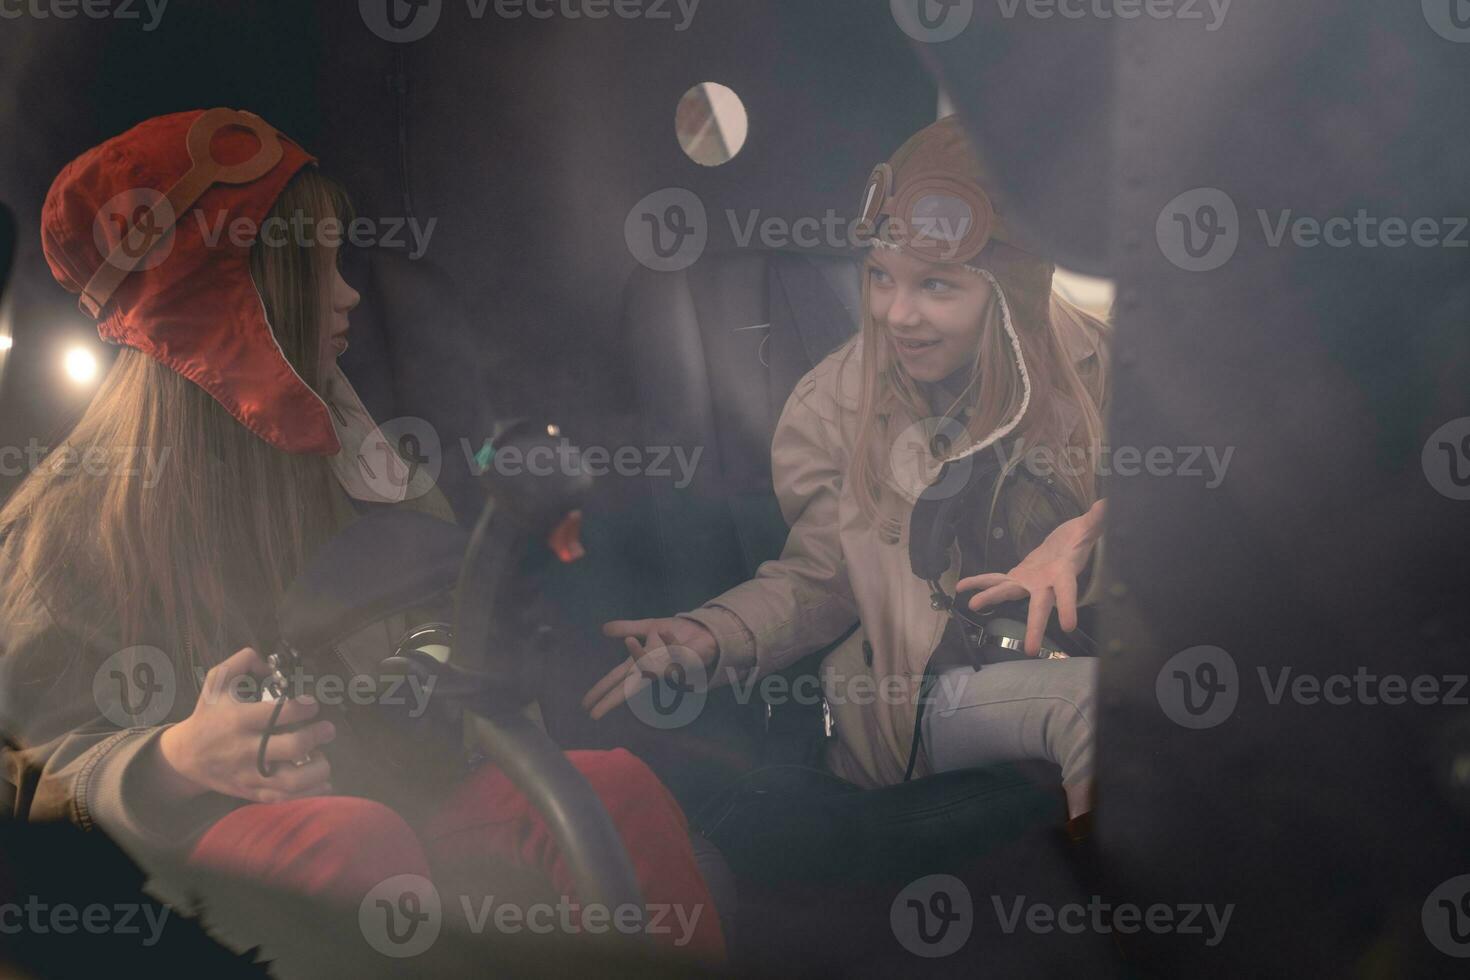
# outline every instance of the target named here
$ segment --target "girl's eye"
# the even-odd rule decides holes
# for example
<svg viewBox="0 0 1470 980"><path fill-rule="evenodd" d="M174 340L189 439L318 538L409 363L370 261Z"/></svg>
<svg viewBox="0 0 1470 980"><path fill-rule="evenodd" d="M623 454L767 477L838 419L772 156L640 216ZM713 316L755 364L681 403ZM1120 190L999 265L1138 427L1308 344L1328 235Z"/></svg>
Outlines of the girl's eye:
<svg viewBox="0 0 1470 980"><path fill-rule="evenodd" d="M891 278L885 270L877 267L870 267L870 276L873 282L885 285L891 282Z"/></svg>
<svg viewBox="0 0 1470 980"><path fill-rule="evenodd" d="M943 294L953 290L953 285L945 280L937 279L926 279L923 284L924 290L938 294Z"/></svg>

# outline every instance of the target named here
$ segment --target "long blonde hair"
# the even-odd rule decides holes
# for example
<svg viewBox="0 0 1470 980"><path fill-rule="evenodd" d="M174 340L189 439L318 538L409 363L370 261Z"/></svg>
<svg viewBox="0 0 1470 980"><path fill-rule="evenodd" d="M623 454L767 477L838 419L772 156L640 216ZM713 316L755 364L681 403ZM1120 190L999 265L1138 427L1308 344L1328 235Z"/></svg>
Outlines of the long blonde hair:
<svg viewBox="0 0 1470 980"><path fill-rule="evenodd" d="M185 669L207 668L268 629L275 605L314 550L334 532L333 479L325 457L283 453L251 433L198 386L139 351L124 347L99 390L69 434L0 509L0 534L10 577L0 601L0 613L12 622L40 604L52 617L85 624L84 631L124 645L157 644ZM281 350L306 383L320 391L321 300L330 274L323 249L292 241L282 246L254 245L250 268ZM270 216L348 217L348 204L341 188L309 166L288 183ZM150 487L147 466L110 466L99 476L55 464L62 450L118 461L124 452L159 462Z"/></svg>
<svg viewBox="0 0 1470 980"><path fill-rule="evenodd" d="M1094 331L1105 341L1111 333L1109 325L1067 302L1052 290L1053 264L993 239L972 264L991 273L1007 300L1031 383L1030 402L1011 435L1019 452L1008 454L1008 467L1043 454L1056 464L1055 475L1063 492L1081 512L1097 500L1096 472L1102 441L1107 359L1102 354L1086 380L1079 372L1057 329L1062 318L1072 318L1071 326ZM891 540L898 541L901 507L879 509L884 496L901 492L885 475L896 436L894 421L902 416L904 426L935 415L922 390L893 354L891 340L871 314L869 276L863 276L862 355L857 434L849 472L864 517ZM1023 380L1008 336L1003 328L999 297L993 294L982 316L982 326L968 385L944 414L954 418L961 409L970 409L966 430L971 443L978 442L1015 417L1024 404ZM1062 403L1071 403L1072 412L1058 411ZM1069 427L1062 420L1076 418Z"/></svg>

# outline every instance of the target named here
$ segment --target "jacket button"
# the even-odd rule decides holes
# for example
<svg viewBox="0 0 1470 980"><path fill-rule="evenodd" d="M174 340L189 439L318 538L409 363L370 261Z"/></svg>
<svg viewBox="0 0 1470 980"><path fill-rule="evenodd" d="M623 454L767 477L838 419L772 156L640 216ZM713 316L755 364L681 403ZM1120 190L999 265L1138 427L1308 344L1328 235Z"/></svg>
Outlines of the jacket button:
<svg viewBox="0 0 1470 980"><path fill-rule="evenodd" d="M873 665L873 650L870 642L865 640L862 644L862 650L865 664L870 667Z"/></svg>

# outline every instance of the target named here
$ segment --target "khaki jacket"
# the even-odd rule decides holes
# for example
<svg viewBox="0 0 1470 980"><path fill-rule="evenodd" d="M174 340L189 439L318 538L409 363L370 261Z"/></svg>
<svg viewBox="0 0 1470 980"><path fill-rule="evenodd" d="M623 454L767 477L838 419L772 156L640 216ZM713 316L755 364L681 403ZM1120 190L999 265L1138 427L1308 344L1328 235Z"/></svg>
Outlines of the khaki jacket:
<svg viewBox="0 0 1470 980"><path fill-rule="evenodd" d="M944 631L948 617L931 606L929 590L909 569L907 512L892 514L904 529L898 540L884 540L861 511L855 493L845 480L856 435L862 346L859 338L828 356L799 382L783 409L772 444L774 490L790 530L781 558L764 563L753 578L683 616L707 626L719 641L718 679L733 671L743 689L755 678L780 670L838 640L856 621L858 628L822 661L823 687L835 717L837 737L829 746L828 764L837 775L868 788L902 782L909 753L920 678ZM1091 389L1097 394L1106 375L1106 347L1096 327L1067 313L1053 313L1061 339ZM955 545L949 570L941 581L951 593L958 578L959 552ZM923 475L894 473L904 485L925 486ZM1099 576L1095 574L1084 603L1095 601ZM885 506L896 511L902 503L895 495L885 495ZM889 431L900 431L916 420L900 419ZM914 462L921 469L933 460Z"/></svg>

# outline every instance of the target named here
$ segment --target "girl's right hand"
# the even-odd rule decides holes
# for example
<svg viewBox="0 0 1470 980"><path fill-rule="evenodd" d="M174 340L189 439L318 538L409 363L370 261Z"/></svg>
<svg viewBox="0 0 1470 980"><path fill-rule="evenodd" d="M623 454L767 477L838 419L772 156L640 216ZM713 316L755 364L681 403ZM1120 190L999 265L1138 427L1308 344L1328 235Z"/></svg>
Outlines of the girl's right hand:
<svg viewBox="0 0 1470 980"><path fill-rule="evenodd" d="M599 720L659 676L676 660L692 666L691 659L701 667L706 687L712 683L711 674L718 659L718 642L714 634L698 622L680 617L606 622L601 630L605 636L623 639L630 656L607 674L583 696L582 706L594 720Z"/></svg>
<svg viewBox="0 0 1470 980"><path fill-rule="evenodd" d="M277 764L270 778L261 776L255 763L260 740L270 722L275 703L238 700L235 690L237 680L250 674L261 679L269 675L269 666L256 650L246 647L208 671L201 692L191 717L166 729L159 741L167 786L184 799L211 791L263 804L330 793L330 765L323 754L314 750L335 738L334 725L323 720L295 731L271 736L266 759ZM277 721L277 728L294 727L308 721L319 712L315 701L304 697L287 701Z"/></svg>

